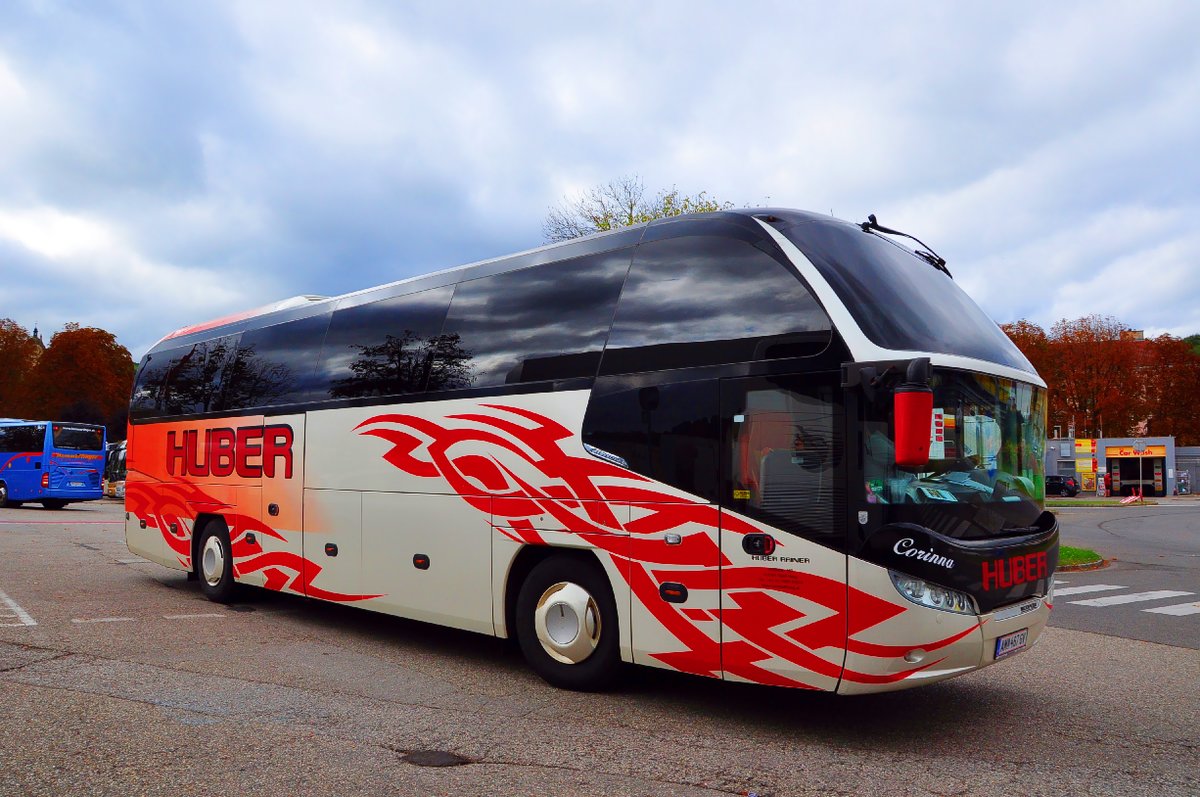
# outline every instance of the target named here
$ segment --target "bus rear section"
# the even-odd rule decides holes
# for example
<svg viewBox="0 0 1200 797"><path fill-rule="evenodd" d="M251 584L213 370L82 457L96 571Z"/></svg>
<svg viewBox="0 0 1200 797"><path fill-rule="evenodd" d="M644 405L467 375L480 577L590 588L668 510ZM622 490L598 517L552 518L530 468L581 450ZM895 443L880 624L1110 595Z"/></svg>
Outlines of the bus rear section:
<svg viewBox="0 0 1200 797"><path fill-rule="evenodd" d="M210 598L229 601L236 585L253 585L518 640L532 668L559 687L599 688L624 661L719 679L846 693L889 690L938 681L1019 654L1035 642L1048 616L1059 532L1042 507L1045 400L1041 378L942 269L856 225L791 211L717 213L659 222L324 300L182 330L154 347L139 367L130 412L126 540L135 554L196 575ZM885 296L864 295L863 280L880 285Z"/></svg>
<svg viewBox="0 0 1200 797"><path fill-rule="evenodd" d="M105 429L101 426L63 422L34 422L20 421L0 423L0 506L18 506L26 502L37 502L50 509L59 509L71 503L102 498L102 475L105 463Z"/></svg>

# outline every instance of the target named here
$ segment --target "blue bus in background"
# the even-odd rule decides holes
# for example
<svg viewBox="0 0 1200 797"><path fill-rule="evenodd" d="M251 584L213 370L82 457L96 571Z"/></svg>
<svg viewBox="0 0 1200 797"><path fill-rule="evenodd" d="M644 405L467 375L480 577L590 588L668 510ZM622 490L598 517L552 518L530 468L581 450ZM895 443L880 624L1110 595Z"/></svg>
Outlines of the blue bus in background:
<svg viewBox="0 0 1200 797"><path fill-rule="evenodd" d="M0 419L0 507L16 507L25 502L38 502L48 509L61 509L69 503L102 498L101 477L105 466L106 430L101 426L80 423Z"/></svg>

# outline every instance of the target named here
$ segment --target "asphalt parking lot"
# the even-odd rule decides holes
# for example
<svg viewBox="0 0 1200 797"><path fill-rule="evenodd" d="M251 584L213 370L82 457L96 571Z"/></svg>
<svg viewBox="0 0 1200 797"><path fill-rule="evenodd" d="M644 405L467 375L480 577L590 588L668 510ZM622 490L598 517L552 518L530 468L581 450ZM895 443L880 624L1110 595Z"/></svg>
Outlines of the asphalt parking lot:
<svg viewBox="0 0 1200 797"><path fill-rule="evenodd" d="M1200 784L1195 768L1200 652L1191 648L1053 626L1029 653L963 678L906 692L852 698L725 684L646 669L631 670L617 689L601 695L554 690L529 673L516 649L502 641L283 595L253 592L231 607L208 603L183 575L132 557L124 546L120 505L107 502L54 512L31 507L0 514L0 655L0 794L410 794L791 795L870 794L1196 795ZM406 760L416 750L461 755L466 765L440 768L417 766Z"/></svg>

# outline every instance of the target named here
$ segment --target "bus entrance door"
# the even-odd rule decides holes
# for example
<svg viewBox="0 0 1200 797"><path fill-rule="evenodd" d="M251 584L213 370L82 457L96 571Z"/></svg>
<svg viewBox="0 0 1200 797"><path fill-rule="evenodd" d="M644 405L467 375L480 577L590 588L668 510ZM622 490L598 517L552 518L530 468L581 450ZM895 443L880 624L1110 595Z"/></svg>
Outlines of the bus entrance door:
<svg viewBox="0 0 1200 797"><path fill-rule="evenodd" d="M846 557L841 551L845 510L844 468L841 461L843 412L836 375L805 375L722 379L721 410L722 431L721 504L722 667L725 679L828 690L836 688L842 672L846 634Z"/></svg>

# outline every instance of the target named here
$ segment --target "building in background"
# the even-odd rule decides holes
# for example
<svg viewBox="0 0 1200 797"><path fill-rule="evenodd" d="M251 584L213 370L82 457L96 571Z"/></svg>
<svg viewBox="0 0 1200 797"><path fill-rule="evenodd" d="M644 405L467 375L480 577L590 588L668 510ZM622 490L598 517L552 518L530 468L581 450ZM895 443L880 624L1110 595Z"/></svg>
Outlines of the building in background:
<svg viewBox="0 0 1200 797"><path fill-rule="evenodd" d="M1097 493L1099 484L1105 484L1105 494L1128 497L1141 489L1146 497L1175 495L1180 481L1186 483L1190 492L1190 475L1196 471L1190 457L1184 467L1190 471L1187 477L1180 479L1174 436L1158 437L1137 437L1106 438L1055 438L1048 441L1046 460L1046 475L1070 476L1076 478L1082 492ZM1200 448L1187 448L1179 451L1196 452L1196 460L1200 461Z"/></svg>

